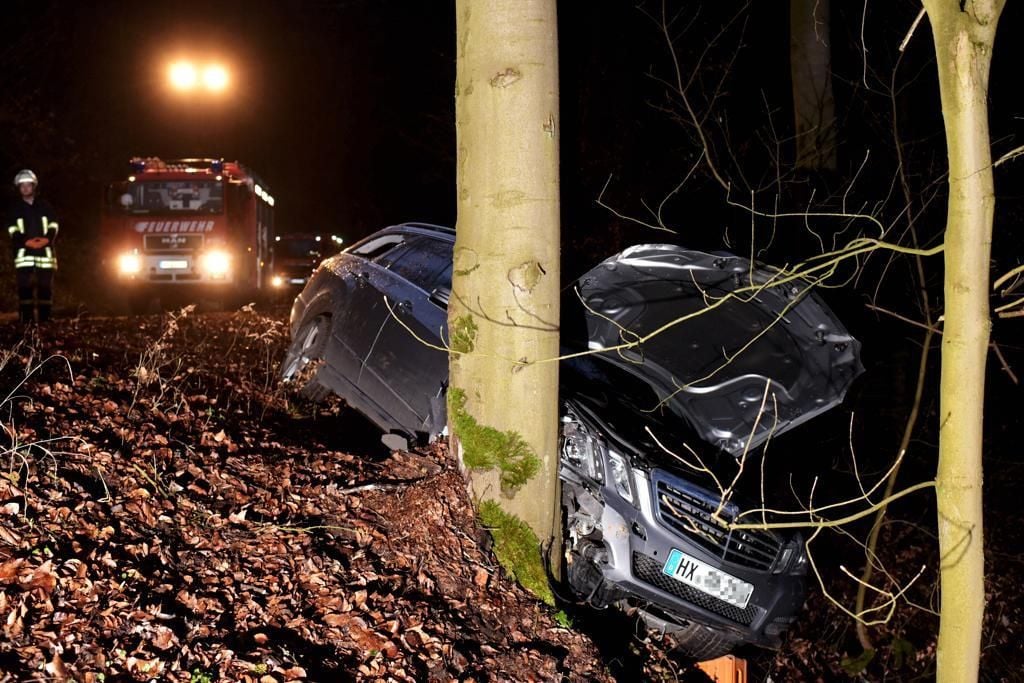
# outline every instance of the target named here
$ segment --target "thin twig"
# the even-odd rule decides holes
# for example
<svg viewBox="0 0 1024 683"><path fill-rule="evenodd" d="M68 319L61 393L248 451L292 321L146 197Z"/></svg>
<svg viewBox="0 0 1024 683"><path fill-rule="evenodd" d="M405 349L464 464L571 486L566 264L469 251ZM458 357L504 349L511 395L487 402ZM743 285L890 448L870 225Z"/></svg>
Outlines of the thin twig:
<svg viewBox="0 0 1024 683"><path fill-rule="evenodd" d="M926 10L922 7L917 16L899 46L898 51L902 53L907 46L918 26L926 14Z"/></svg>

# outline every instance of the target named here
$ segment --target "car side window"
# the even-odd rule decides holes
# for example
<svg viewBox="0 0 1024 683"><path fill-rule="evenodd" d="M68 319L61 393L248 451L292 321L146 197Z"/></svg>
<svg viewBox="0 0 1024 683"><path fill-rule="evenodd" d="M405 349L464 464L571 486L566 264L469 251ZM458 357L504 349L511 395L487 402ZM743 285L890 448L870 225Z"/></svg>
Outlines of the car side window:
<svg viewBox="0 0 1024 683"><path fill-rule="evenodd" d="M350 253L369 259L375 259L385 254L404 242L406 238L403 234L388 234L369 240L362 244L355 246Z"/></svg>
<svg viewBox="0 0 1024 683"><path fill-rule="evenodd" d="M421 238L410 244L409 248L395 255L388 266L391 271L424 290L429 292L438 284L440 276L446 267L450 268L453 247L452 243L446 241L428 238Z"/></svg>
<svg viewBox="0 0 1024 683"><path fill-rule="evenodd" d="M440 288L450 290L451 288L453 269L453 265L450 261L444 270L440 272L433 286L436 288Z"/></svg>

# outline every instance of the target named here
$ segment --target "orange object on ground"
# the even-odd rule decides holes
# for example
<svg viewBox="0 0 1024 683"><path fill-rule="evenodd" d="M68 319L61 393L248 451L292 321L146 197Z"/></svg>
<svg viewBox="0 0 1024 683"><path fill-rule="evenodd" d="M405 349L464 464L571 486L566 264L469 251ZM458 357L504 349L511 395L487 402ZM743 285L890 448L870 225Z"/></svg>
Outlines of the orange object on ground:
<svg viewBox="0 0 1024 683"><path fill-rule="evenodd" d="M747 683L747 662L730 655L716 659L698 663L697 667L716 683Z"/></svg>

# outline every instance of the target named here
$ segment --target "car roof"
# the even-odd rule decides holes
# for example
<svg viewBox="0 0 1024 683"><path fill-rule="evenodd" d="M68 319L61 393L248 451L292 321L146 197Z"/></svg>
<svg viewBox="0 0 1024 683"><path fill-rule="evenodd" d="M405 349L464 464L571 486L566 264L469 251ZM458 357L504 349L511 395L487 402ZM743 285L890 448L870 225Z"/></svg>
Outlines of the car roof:
<svg viewBox="0 0 1024 683"><path fill-rule="evenodd" d="M434 236L439 236L454 240L455 233L455 229L450 227L421 222L406 222L384 228L381 232L402 232L424 234Z"/></svg>

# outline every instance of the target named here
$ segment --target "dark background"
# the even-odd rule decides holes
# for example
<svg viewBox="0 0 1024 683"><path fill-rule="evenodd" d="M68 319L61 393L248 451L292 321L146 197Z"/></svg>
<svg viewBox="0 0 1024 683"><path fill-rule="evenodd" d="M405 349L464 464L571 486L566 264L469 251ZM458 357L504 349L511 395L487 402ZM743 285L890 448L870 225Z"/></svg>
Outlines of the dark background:
<svg viewBox="0 0 1024 683"><path fill-rule="evenodd" d="M31 167L62 217L57 299L67 310L103 310L106 293L97 283L103 247L96 239L103 186L126 175L130 156L210 156L241 160L260 172L276 197L279 232L330 231L350 242L390 223L409 220L454 224L454 4L411 0L159 2L13 0L4 4L0 35L0 179ZM676 233L658 232L619 218L596 202L607 182L603 200L623 214L644 219L676 187L698 159L702 147L665 82L673 79L671 55L660 28L662 3L603 0L559 2L564 276L566 283L597 261L630 243L668 240L703 249L729 249L776 263L792 263L859 234L878 235L876 225L863 219L753 220L743 204L770 211L861 212L875 215L891 240L908 242L908 216L913 216L921 245L937 244L945 224L945 144L928 20L921 23L903 54L897 50L921 6L917 2L833 3L831 33L839 164L835 173L794 172L787 11L784 3L665 3L680 64L718 166L732 184L728 195L701 166L665 205L664 220ZM864 307L868 301L912 319L922 320L912 259L879 255L839 275L857 279L828 293L830 302L865 343L865 356L903 378L912 364L919 330ZM1024 93L1018 84L1022 53L1020 3L1007 3L994 55L990 100L994 158L1022 144ZM1003 273L1021 262L1024 157L996 169L998 203L992 272ZM168 62L182 55L222 59L232 69L234 84L227 97L171 95L163 82ZM1019 322L998 320L993 333L1015 365ZM941 311L941 259L926 262L928 300ZM897 139L910 198L910 211L898 178ZM900 385L877 393L905 400L911 388ZM0 302L13 311L12 288L1 289ZM994 385L1016 392L1002 372Z"/></svg>
<svg viewBox="0 0 1024 683"><path fill-rule="evenodd" d="M454 3L407 0L159 2L72 2L15 0L5 4L0 30L0 180L27 166L40 174L40 189L58 208L62 221L57 296L65 311L104 311L108 295L97 276L105 247L96 240L103 186L126 175L130 156L210 156L242 160L260 173L275 195L279 232L332 232L352 241L399 220L455 224L454 153ZM851 5L834 1L830 29L838 131L838 168L833 172L794 172L787 4L602 0L559 2L564 281L569 282L598 261L632 242L673 241L705 250L728 249L779 264L791 264L861 234L878 236L877 224L861 218L753 219L743 205L782 212L861 212L876 217L890 241L910 242L909 217L923 246L939 243L945 220L945 142L928 20L921 22L903 54L897 50L921 6L912 0ZM839 272L827 299L863 343L868 375L856 385L850 409L886 418L884 427L862 420L871 433L897 439L912 393L920 329L866 307L871 303L918 322L923 318L913 259L880 254ZM1022 24L1020 3L1008 3L997 39L990 96L994 158L1024 143L1024 94L1017 84L1022 48L1014 33ZM670 20L675 52L719 171L732 183L728 195L701 166L664 205L663 221L675 234L643 227L596 204L598 197L621 214L651 221L649 212L674 190L698 160L702 149L678 99L665 85L675 78L670 51L660 27L663 11ZM993 273L1006 272L1022 259L1023 157L996 169L997 205ZM233 85L227 97L171 94L164 83L167 63L181 56L224 60L232 70ZM995 429L1009 434L1017 418L1018 387L993 359L991 389L1008 400L991 402ZM1020 373L1019 319L996 320L993 333L1012 371ZM941 312L941 257L926 261L927 297L935 312ZM841 453L848 450L845 431L823 421L822 433ZM0 289L0 304L13 311L13 287ZM910 199L909 207L897 172L902 167ZM922 457L927 470L935 452L929 447Z"/></svg>
<svg viewBox="0 0 1024 683"><path fill-rule="evenodd" d="M335 232L349 243L385 225L408 220L455 224L454 124L455 30L453 2L411 0L159 2L7 0L0 30L0 181L14 197L10 182L18 168L33 168L62 219L58 297L66 313L103 310L107 295L96 277L104 245L97 243L100 201L104 185L127 174L130 156L208 156L242 160L260 173L275 196L279 232ZM794 172L787 3L668 2L677 54L717 165L732 184L728 196L702 166L665 205L664 220L675 234L644 228L597 205L598 196L625 215L646 219L697 162L702 148L665 81L673 78L671 54L658 25L662 4L619 0L573 0L559 3L564 278L566 282L626 244L668 240L707 250L726 249L789 265L860 234L879 235L877 225L862 218L755 219L737 203L772 212L861 212L876 217L890 240L910 244L910 218L924 247L939 243L945 223L945 146L930 29L923 20L902 54L897 50L921 7L915 0L832 4L831 40L838 132L838 168L833 172ZM863 476L878 478L892 460L911 403L922 332L912 325L867 307L874 304L912 320L924 320L913 259L880 254L840 272L825 297L863 344L866 371L842 408L782 438L775 453L808 465L804 473L825 476L820 492L851 485L850 449L855 443ZM995 319L992 334L1007 364L991 354L986 420L987 524L997 523L1024 481L1019 446L1021 391L1012 373L1024 373L1019 319ZM1022 4L1009 2L1002 17L994 54L989 102L994 159L1023 144ZM1024 156L995 169L997 204L992 267L996 276L1018 265L1024 254ZM235 82L229 97L172 97L163 82L167 62L180 55L217 57L230 64ZM932 478L936 459L938 352L932 351L919 431L908 452L904 481ZM929 495L922 494L893 509L929 542L935 514ZM925 263L925 294L936 316L942 310L941 256ZM6 262L0 304L14 310L10 264Z"/></svg>
<svg viewBox="0 0 1024 683"><path fill-rule="evenodd" d="M332 230L351 240L389 223L408 220L454 223L454 3L401 0L194 2L71 2L15 0L5 3L2 26L0 171L9 175L30 166L42 177L42 188L66 215L64 239L95 234L101 190L108 181L126 175L129 156L221 156L244 161L263 175L276 197L280 231ZM606 199L622 212L643 215L641 198L654 205L679 182L699 152L690 127L673 118L672 103L659 79L672 78L668 49L656 23L660 2L560 2L564 230L567 242L627 242L657 238L618 220L593 202L612 175ZM793 160L786 5L775 3L671 3L683 70L699 74L690 92L710 129L729 129L714 145L720 166L733 166L734 201L775 173L768 149L779 143L783 165ZM893 188L892 104L885 91L901 40L920 6L909 1L833 8L832 37L840 147L840 171L818 187L813 204L826 207L835 193L846 192L848 201L883 201ZM900 67L896 113L916 191L941 178L944 149L928 21L916 31ZM669 221L690 246L721 248L725 229L748 231L749 216L726 207L722 193L700 170L668 207ZM1005 13L995 56L992 98L995 155L1020 144L1021 91L1015 85L1021 50L1011 33L1021 13L1011 2ZM221 59L231 66L234 84L227 97L171 94L163 83L167 63L179 55ZM797 178L789 185L758 194L785 209L804 208L816 179ZM1000 198L1018 200L1020 174L1012 163L998 175ZM845 186L870 149L870 160L850 193ZM720 99L703 109L715 89ZM619 244L598 244L595 254Z"/></svg>

